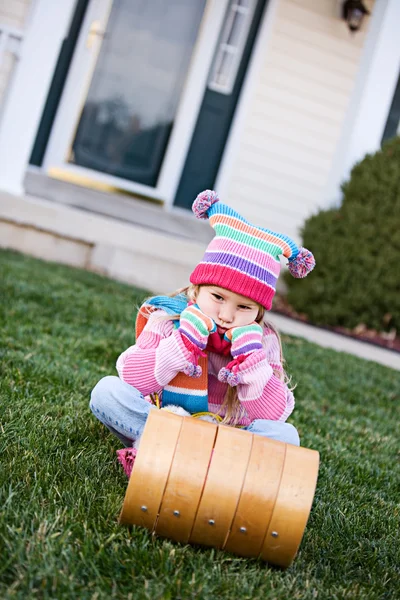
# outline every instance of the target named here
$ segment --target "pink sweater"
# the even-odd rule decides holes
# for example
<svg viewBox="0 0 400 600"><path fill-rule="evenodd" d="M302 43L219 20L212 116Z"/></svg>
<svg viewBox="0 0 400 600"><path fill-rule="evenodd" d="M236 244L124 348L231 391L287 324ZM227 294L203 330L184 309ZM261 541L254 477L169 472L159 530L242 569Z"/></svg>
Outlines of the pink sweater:
<svg viewBox="0 0 400 600"><path fill-rule="evenodd" d="M191 354L184 344L178 331L170 320L161 320L159 316L167 316L163 310L157 310L151 314L136 344L130 347L119 356L116 366L120 378L137 389L145 396L155 392L160 393L165 385L170 382L191 358ZM285 421L294 409L294 397L286 384L273 374L273 369L281 370L279 341L272 331L264 326L263 349L248 356L239 366L239 383L237 387L238 398L246 413L239 423L246 426L256 419ZM221 407L229 384L218 381L218 372L231 361L233 357L208 352L208 411L225 416Z"/></svg>

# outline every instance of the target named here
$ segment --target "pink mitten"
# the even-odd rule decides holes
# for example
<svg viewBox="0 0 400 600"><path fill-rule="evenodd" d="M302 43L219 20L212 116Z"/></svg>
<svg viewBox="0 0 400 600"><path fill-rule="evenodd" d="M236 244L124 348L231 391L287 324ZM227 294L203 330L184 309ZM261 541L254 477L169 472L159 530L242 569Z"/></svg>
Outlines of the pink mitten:
<svg viewBox="0 0 400 600"><path fill-rule="evenodd" d="M234 358L236 358L241 355L245 355L246 356L258 350L262 349L262 342L263 330L261 326L255 322L254 322L249 325L245 326L231 328L226 332L224 337L230 341L231 341L231 353Z"/></svg>
<svg viewBox="0 0 400 600"><path fill-rule="evenodd" d="M194 363L188 362L185 366L183 372L190 377L200 377L202 373L202 369L198 363L199 356L205 356L203 352L207 345L209 334L215 332L217 328L215 322L201 311L197 304L193 304L184 309L180 316L179 332L185 345L192 354Z"/></svg>
<svg viewBox="0 0 400 600"><path fill-rule="evenodd" d="M216 326L215 322L201 311L197 304L193 304L183 310L180 316L180 320L179 331L181 335L194 345L201 350L205 349L207 345L209 334L216 331Z"/></svg>
<svg viewBox="0 0 400 600"><path fill-rule="evenodd" d="M240 383L238 370L241 363L251 354L263 348L262 343L263 330L261 326L255 322L249 325L230 329L226 332L224 337L231 342L231 353L234 359L225 367L221 369L218 375L218 379L223 382L227 382L232 387L236 386Z"/></svg>

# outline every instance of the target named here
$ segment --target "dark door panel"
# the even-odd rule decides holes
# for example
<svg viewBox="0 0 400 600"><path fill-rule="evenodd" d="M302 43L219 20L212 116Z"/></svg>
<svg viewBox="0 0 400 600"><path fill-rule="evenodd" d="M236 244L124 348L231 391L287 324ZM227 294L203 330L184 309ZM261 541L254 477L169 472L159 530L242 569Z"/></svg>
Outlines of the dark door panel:
<svg viewBox="0 0 400 600"><path fill-rule="evenodd" d="M206 89L182 174L175 199L175 205L190 209L193 200L200 191L212 188L216 178L234 114L257 34L267 2L267 0L257 0L241 56L232 88L229 93L208 88ZM228 6L227 18L232 7Z"/></svg>

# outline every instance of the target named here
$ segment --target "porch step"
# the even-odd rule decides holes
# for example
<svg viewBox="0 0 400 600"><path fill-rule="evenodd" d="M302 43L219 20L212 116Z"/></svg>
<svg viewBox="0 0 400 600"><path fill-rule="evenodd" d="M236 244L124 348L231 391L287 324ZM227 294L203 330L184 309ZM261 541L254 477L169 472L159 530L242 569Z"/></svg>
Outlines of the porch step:
<svg viewBox="0 0 400 600"><path fill-rule="evenodd" d="M206 222L197 220L190 211L174 207L168 209L159 202L141 198L136 195L115 192L115 193L101 191L50 177L43 173L32 169L27 172L24 184L27 195L49 200L65 205L71 206L97 214L111 217L125 223L132 223L151 230L163 232L170 235L198 241L208 244L213 235L212 230Z"/></svg>
<svg viewBox="0 0 400 600"><path fill-rule="evenodd" d="M30 196L18 197L0 191L0 246L17 250L43 259L72 265L101 273L110 277L133 284L158 293L167 293L188 284L190 274L205 252L206 243L175 233L160 230L159 220L164 221L158 212L159 219L149 217L146 225L123 222L114 218L97 214L69 205ZM210 239L212 235L211 228L205 224L210 231Z"/></svg>

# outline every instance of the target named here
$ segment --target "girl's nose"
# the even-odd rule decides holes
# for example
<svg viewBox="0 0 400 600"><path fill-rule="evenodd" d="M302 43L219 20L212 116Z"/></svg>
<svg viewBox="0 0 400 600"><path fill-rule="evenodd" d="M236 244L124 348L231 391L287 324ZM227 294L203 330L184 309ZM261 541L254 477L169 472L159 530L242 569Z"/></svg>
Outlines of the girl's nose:
<svg viewBox="0 0 400 600"><path fill-rule="evenodd" d="M233 321L234 315L233 317L232 311L230 311L225 308L226 309L221 310L219 314L219 318L221 322L222 321L226 323L232 323Z"/></svg>

